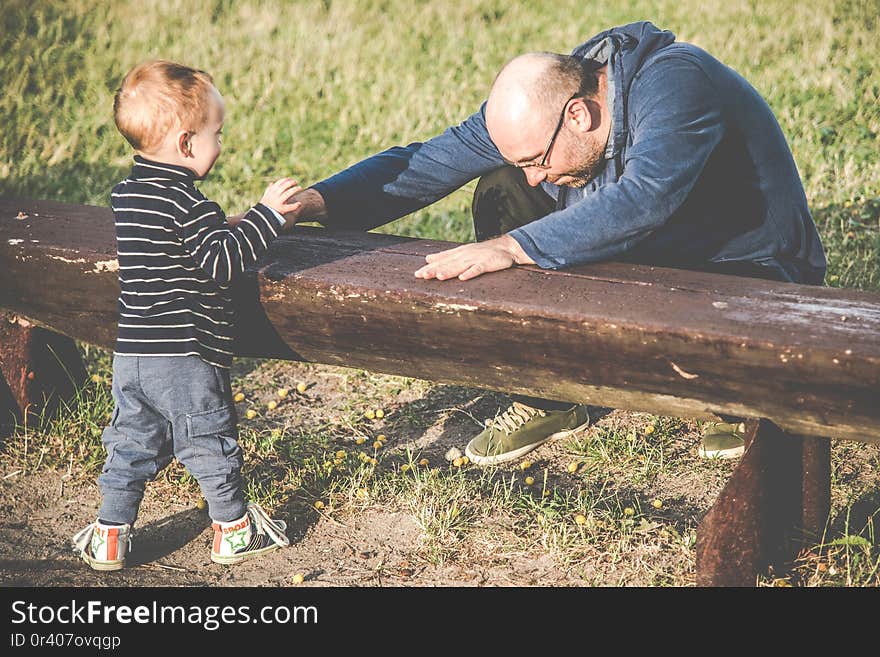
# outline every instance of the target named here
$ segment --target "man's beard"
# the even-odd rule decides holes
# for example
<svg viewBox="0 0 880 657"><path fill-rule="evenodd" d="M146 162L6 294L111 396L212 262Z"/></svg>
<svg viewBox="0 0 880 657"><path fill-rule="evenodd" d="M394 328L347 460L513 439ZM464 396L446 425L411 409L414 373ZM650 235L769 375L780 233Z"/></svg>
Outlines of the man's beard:
<svg viewBox="0 0 880 657"><path fill-rule="evenodd" d="M568 187L579 188L585 187L605 166L604 147L592 141L585 142L571 139L568 143L566 156L569 161L578 163L572 170L560 177L568 179L561 184Z"/></svg>

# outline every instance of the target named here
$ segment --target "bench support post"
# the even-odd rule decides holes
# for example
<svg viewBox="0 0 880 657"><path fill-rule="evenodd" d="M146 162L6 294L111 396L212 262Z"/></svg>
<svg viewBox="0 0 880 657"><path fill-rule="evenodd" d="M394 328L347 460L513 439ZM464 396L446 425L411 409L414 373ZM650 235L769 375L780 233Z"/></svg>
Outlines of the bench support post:
<svg viewBox="0 0 880 657"><path fill-rule="evenodd" d="M815 540L822 535L830 509L830 440L788 435L769 420L746 422L746 450L739 464L699 527L696 548L696 583L700 586L754 586L758 575L772 566L778 574L789 568L803 542Z"/></svg>
<svg viewBox="0 0 880 657"><path fill-rule="evenodd" d="M11 435L17 425L33 426L39 422L41 417L51 417L62 401L69 401L86 382L87 374L74 341L67 337L33 325L29 321L11 314L0 313L0 439Z"/></svg>

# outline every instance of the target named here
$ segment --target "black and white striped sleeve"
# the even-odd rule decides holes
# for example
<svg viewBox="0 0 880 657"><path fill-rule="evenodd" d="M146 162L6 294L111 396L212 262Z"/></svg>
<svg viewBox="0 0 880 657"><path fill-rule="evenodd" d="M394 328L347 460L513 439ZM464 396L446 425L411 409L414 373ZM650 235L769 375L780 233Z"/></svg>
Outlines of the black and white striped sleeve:
<svg viewBox="0 0 880 657"><path fill-rule="evenodd" d="M230 227L221 208L214 201L204 200L198 202L176 221L184 247L193 257L200 268L219 284L227 285L248 266L267 250L268 246L277 236L281 226L278 215L267 206L260 203L251 208L237 226Z"/></svg>

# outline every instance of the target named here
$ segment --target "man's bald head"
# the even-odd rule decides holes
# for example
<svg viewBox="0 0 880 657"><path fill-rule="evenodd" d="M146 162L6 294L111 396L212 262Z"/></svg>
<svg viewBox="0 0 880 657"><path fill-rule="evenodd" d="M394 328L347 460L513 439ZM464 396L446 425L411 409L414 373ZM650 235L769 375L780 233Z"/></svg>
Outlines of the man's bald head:
<svg viewBox="0 0 880 657"><path fill-rule="evenodd" d="M538 155L538 148L543 148L568 99L575 94L586 99L595 99L598 89L598 80L595 70L578 58L554 53L538 52L523 54L513 59L501 69L492 85L486 107L486 122L490 137L505 157L517 161Z"/></svg>
<svg viewBox="0 0 880 657"><path fill-rule="evenodd" d="M556 121L562 106L569 97L578 92L586 98L592 98L597 90L597 77L591 69L585 67L581 59L572 56L543 52L523 54L513 59L501 69L492 86L487 104L487 123L503 132L509 129L521 132L544 131Z"/></svg>

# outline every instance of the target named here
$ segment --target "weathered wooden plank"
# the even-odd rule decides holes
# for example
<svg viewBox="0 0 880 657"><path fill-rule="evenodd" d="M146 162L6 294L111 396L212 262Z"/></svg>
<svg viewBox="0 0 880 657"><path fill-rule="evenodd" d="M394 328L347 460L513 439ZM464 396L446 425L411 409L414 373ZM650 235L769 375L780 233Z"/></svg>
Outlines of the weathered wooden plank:
<svg viewBox="0 0 880 657"><path fill-rule="evenodd" d="M412 276L426 254L450 243L375 234L335 233L304 226L276 241L238 289L240 353L296 358L495 389L682 416L703 417L719 412L748 417L768 417L791 433L874 441L880 439L880 295L609 262L557 272L524 267L468 281L423 281ZM9 282L0 288L0 307L12 309L79 339L110 346L114 338L117 288L111 213L106 209L3 198L0 202L0 266Z"/></svg>

